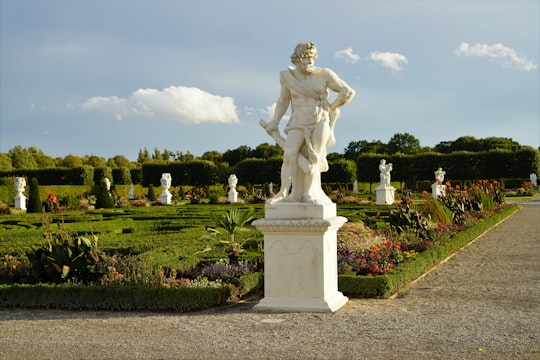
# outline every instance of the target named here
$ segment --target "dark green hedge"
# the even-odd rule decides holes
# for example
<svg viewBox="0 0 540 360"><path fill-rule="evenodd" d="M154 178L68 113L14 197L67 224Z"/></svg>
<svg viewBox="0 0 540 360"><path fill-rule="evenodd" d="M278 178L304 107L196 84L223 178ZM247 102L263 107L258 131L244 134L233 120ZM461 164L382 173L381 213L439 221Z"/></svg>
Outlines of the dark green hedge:
<svg viewBox="0 0 540 360"><path fill-rule="evenodd" d="M527 148L515 151L496 150L485 152L456 152L448 154L434 153L423 153L416 155L409 155L397 154L393 155L367 154L359 155L357 159L357 178L359 182L379 182L379 166L380 159L386 159L387 163L393 163L392 180L403 182L409 185L421 180L434 180L434 171L441 166L446 172L447 178L473 180L511 178L528 178L530 173L538 173L540 164L539 150L531 148Z"/></svg>
<svg viewBox="0 0 540 360"><path fill-rule="evenodd" d="M427 250L404 262L391 271L384 275L375 277L348 275L338 275L338 287L341 292L350 297L387 297L392 295L455 252L503 219L518 210L518 207L513 206L501 212L476 224L460 233L456 236L444 242L429 248Z"/></svg>
<svg viewBox="0 0 540 360"><path fill-rule="evenodd" d="M217 167L213 162L204 160L192 160L194 161L178 162L151 162L143 164L142 168L143 182L144 187L152 184L155 186L160 186L160 180L163 173L170 173L172 180L172 186L187 185L210 185L216 183L218 175L218 171Z"/></svg>
<svg viewBox="0 0 540 360"><path fill-rule="evenodd" d="M26 285L0 285L0 307L58 308L56 309L91 310L178 311L183 312L207 309L225 303L231 294L231 287L213 288L186 288L170 289L162 287L118 286L48 285L50 284Z"/></svg>
<svg viewBox="0 0 540 360"><path fill-rule="evenodd" d="M0 178L7 177L26 177L27 179L36 178L40 185L92 185L94 178L94 168L90 166L81 166L83 167L71 168L59 168L37 169L20 169L9 171L0 171Z"/></svg>

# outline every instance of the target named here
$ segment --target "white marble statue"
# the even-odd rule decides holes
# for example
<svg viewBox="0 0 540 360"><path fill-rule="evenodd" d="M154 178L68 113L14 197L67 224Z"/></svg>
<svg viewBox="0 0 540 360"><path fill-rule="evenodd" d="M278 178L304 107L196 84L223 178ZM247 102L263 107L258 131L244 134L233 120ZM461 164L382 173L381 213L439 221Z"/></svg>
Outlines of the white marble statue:
<svg viewBox="0 0 540 360"><path fill-rule="evenodd" d="M106 177L105 176L104 180L106 187L107 191L110 191L111 183L111 181Z"/></svg>
<svg viewBox="0 0 540 360"><path fill-rule="evenodd" d="M160 195L160 202L165 205L170 205L172 202L172 194L168 191L171 186L172 182L172 178L170 173L162 173L162 176L160 180L161 186L163 189L162 193Z"/></svg>
<svg viewBox="0 0 540 360"><path fill-rule="evenodd" d="M379 166L380 174L380 187L391 187L391 171L393 170L393 166L391 162L387 164L385 159L381 159Z"/></svg>
<svg viewBox="0 0 540 360"><path fill-rule="evenodd" d="M24 177L16 177L14 181L15 191L16 189L17 194L22 193L24 192L26 185L26 181Z"/></svg>
<svg viewBox="0 0 540 360"><path fill-rule="evenodd" d="M444 180L444 177L446 173L445 170L444 172L440 166L434 173L435 175L435 179L438 184L443 184Z"/></svg>
<svg viewBox="0 0 540 360"><path fill-rule="evenodd" d="M237 183L238 183L238 179L236 175L235 174L231 174L228 179L229 189L228 195L230 204L231 203L237 203L238 201L238 193L236 189Z"/></svg>
<svg viewBox="0 0 540 360"><path fill-rule="evenodd" d="M238 179L236 175L235 174L231 174L228 179L228 183L230 188L232 189L236 189L237 183L238 183Z"/></svg>
<svg viewBox="0 0 540 360"><path fill-rule="evenodd" d="M14 181L14 184L16 192L17 192L15 198L14 196L15 208L17 209L26 210L26 197L23 193L25 189L26 185L26 181L24 177L16 177Z"/></svg>
<svg viewBox="0 0 540 360"><path fill-rule="evenodd" d="M132 183L130 184L129 193L129 200L133 200L135 199L135 195L134 184Z"/></svg>
<svg viewBox="0 0 540 360"><path fill-rule="evenodd" d="M530 176L530 180L534 188L538 187L537 186L537 175L535 173L531 173Z"/></svg>
<svg viewBox="0 0 540 360"><path fill-rule="evenodd" d="M284 151L281 173L281 187L278 193L267 201L271 204L284 200L290 202L302 202L320 204L331 202L321 188L320 173L328 170L328 164L326 158L327 152L326 148L335 144L334 131L334 125L340 113L338 108L350 102L355 95L355 91L351 88L331 70L314 66L314 61L319 57L314 42L299 43L291 56L291 62L296 66L281 71L280 78L281 88L272 121L268 123L261 119L260 124ZM290 105L292 109L290 119L284 130L286 139L280 134L278 126ZM328 89L338 93L334 101L328 102Z"/></svg>

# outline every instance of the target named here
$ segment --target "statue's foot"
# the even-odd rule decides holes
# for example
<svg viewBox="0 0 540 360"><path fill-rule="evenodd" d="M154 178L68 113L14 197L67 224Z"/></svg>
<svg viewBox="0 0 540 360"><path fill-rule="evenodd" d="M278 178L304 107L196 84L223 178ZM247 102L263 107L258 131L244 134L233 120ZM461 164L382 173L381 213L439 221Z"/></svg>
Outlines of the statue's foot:
<svg viewBox="0 0 540 360"><path fill-rule="evenodd" d="M286 192L283 191L279 191L275 196L271 198L266 201L269 204L274 204L285 199L286 199Z"/></svg>

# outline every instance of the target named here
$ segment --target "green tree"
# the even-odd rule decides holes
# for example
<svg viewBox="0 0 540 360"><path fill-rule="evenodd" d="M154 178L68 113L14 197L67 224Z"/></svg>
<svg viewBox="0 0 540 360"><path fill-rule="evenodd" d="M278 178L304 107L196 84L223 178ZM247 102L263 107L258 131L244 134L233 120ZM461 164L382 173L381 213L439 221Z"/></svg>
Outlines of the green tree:
<svg viewBox="0 0 540 360"><path fill-rule="evenodd" d="M38 180L36 178L32 178L30 181L29 188L29 196L28 200L27 213L40 213L43 211L42 208L42 203L40 197L40 193Z"/></svg>
<svg viewBox="0 0 540 360"><path fill-rule="evenodd" d="M252 157L252 150L249 146L244 145L232 150L227 150L223 155L223 161L227 162L231 167L234 166L241 161L246 159Z"/></svg>
<svg viewBox="0 0 540 360"><path fill-rule="evenodd" d="M6 153L0 153L0 171L8 171L12 170L13 166L12 168L11 157Z"/></svg>
<svg viewBox="0 0 540 360"><path fill-rule="evenodd" d="M137 158L137 163L141 165L142 164L150 160L151 160L151 158L149 154L149 152L145 147L144 150L139 150L138 159Z"/></svg>
<svg viewBox="0 0 540 360"><path fill-rule="evenodd" d="M395 133L389 141L387 145L388 150L390 154L400 153L405 154L416 154L420 152L421 148L420 143L418 139L412 135L408 133Z"/></svg>
<svg viewBox="0 0 540 360"><path fill-rule="evenodd" d="M202 160L206 160L211 161L217 164L221 162L222 160L222 153L216 150L211 150L213 151L208 151L204 153L203 154L201 157Z"/></svg>
<svg viewBox="0 0 540 360"><path fill-rule="evenodd" d="M37 163L32 153L25 148L21 148L23 147L19 145L8 151L11 158L12 167L15 169L34 169L38 168Z"/></svg>
<svg viewBox="0 0 540 360"><path fill-rule="evenodd" d="M103 168L107 167L105 159L101 157L94 155L89 155L91 156L87 156L83 161L84 165L88 165L93 167L96 168Z"/></svg>
<svg viewBox="0 0 540 360"><path fill-rule="evenodd" d="M121 155L117 155L112 158L109 158L107 162L107 166L113 168L120 168L124 167L130 169L134 167L132 163L125 156Z"/></svg>
<svg viewBox="0 0 540 360"><path fill-rule="evenodd" d="M276 157L280 157L283 156L283 150L277 145L271 145L267 143L265 143L258 145L253 151L252 149L250 156L257 158L264 159L268 159Z"/></svg>
<svg viewBox="0 0 540 360"><path fill-rule="evenodd" d="M72 154L68 154L70 155L65 156L62 161L61 164L62 167L73 168L79 167L83 166L83 159L80 157Z"/></svg>

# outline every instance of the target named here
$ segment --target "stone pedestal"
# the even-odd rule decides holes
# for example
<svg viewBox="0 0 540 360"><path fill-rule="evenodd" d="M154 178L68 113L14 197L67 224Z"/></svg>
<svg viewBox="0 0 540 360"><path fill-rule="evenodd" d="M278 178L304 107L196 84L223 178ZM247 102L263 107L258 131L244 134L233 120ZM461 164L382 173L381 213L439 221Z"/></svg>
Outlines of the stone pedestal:
<svg viewBox="0 0 540 360"><path fill-rule="evenodd" d="M376 190L376 204L381 205L391 205L394 203L395 199L395 188L391 186L379 186Z"/></svg>
<svg viewBox="0 0 540 360"><path fill-rule="evenodd" d="M160 200L161 204L165 205L169 205L172 204L172 195L168 190L164 190L160 195Z"/></svg>
<svg viewBox="0 0 540 360"><path fill-rule="evenodd" d="M228 192L228 198L230 203L237 203L238 201L238 192L236 190L232 189Z"/></svg>
<svg viewBox="0 0 540 360"><path fill-rule="evenodd" d="M275 204L266 204L265 218L254 221L253 225L264 234L264 251L265 261L264 265L265 287L264 298L255 306L255 310L265 310L295 312L333 312L345 305L348 300L338 289L337 260L337 231L348 219L336 216L336 205L332 203L321 205L287 202L279 202Z"/></svg>
<svg viewBox="0 0 540 360"><path fill-rule="evenodd" d="M26 210L26 198L24 194L20 193L18 193L14 198L14 208L24 210Z"/></svg>
<svg viewBox="0 0 540 360"><path fill-rule="evenodd" d="M434 183L433 183L431 187L432 189L432 194L433 198L437 199L437 198L446 196L446 185L440 184L436 182Z"/></svg>

